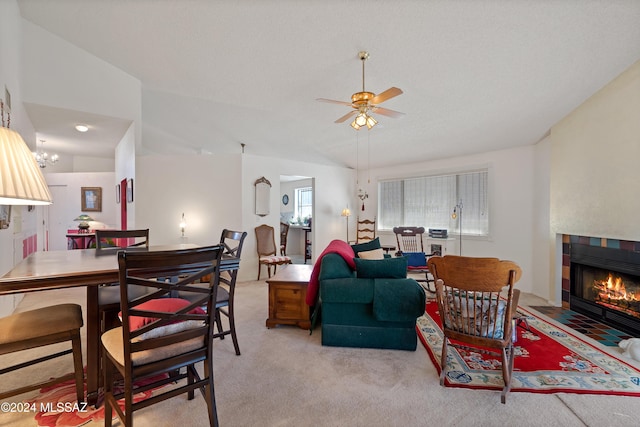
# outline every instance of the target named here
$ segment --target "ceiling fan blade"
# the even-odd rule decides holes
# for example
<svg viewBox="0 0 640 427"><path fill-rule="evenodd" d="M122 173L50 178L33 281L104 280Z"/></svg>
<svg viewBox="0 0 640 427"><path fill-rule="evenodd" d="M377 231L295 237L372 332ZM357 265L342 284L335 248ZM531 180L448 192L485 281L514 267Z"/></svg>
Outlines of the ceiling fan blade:
<svg viewBox="0 0 640 427"><path fill-rule="evenodd" d="M371 110L372 112L383 115L388 117L397 118L401 117L405 115L405 113L404 113L389 109L380 107L372 107Z"/></svg>
<svg viewBox="0 0 640 427"><path fill-rule="evenodd" d="M323 98L317 98L316 100L320 102L323 102L337 104L349 106L351 106L353 105L349 102L340 101L327 99Z"/></svg>
<svg viewBox="0 0 640 427"><path fill-rule="evenodd" d="M395 87L392 87L373 97L369 102L371 104L376 105L381 103L387 100L399 95L403 93L404 92L400 89Z"/></svg>
<svg viewBox="0 0 640 427"><path fill-rule="evenodd" d="M350 112L336 120L335 123L342 123L344 122L357 113L357 112L358 111L354 110Z"/></svg>

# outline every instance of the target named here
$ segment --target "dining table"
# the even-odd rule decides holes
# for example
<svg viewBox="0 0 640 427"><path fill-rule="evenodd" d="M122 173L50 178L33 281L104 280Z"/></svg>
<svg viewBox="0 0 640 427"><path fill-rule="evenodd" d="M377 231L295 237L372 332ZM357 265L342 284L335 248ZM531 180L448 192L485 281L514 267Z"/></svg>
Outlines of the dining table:
<svg viewBox="0 0 640 427"><path fill-rule="evenodd" d="M106 284L117 283L119 272L116 251L107 255L97 254L95 249L81 249L77 250L59 250L34 252L14 266L10 271L0 278L0 295L77 287L86 287L86 293L86 374L87 402L94 406L99 398L101 369L100 352L100 323L98 305L98 286ZM146 251L165 251L196 248L201 245L184 243L182 244L149 246L149 248L136 248L135 252ZM224 255L219 267L221 271L238 269L240 259Z"/></svg>

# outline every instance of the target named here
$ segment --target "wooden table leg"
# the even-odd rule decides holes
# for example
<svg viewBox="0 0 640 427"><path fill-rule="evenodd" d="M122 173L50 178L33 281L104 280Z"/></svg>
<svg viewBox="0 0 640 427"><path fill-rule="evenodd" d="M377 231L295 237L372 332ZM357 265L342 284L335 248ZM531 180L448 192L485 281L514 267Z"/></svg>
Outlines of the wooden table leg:
<svg viewBox="0 0 640 427"><path fill-rule="evenodd" d="M86 291L87 300L86 309L87 313L86 336L87 368L86 373L87 395L87 401L89 405L95 405L98 399L100 381L99 380L100 371L99 348L100 343L99 330L100 321L98 315L98 286L87 286Z"/></svg>

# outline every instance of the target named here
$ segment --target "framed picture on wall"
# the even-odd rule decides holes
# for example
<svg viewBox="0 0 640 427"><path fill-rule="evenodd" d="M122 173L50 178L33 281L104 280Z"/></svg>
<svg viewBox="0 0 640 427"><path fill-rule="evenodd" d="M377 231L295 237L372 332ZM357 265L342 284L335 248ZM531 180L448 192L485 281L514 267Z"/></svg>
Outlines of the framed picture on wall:
<svg viewBox="0 0 640 427"><path fill-rule="evenodd" d="M120 192L121 192L120 185L121 184L117 184L116 187L115 195L116 197L116 203L119 204L120 202L121 197Z"/></svg>
<svg viewBox="0 0 640 427"><path fill-rule="evenodd" d="M81 187L81 211L85 212L89 211L98 212L102 211L102 187Z"/></svg>
<svg viewBox="0 0 640 427"><path fill-rule="evenodd" d="M11 205L0 205L0 229L5 229L9 228L11 216Z"/></svg>
<svg viewBox="0 0 640 427"><path fill-rule="evenodd" d="M129 178L131 179L127 179L127 186L126 190L127 198L127 202L129 203L133 202L134 198L133 178Z"/></svg>

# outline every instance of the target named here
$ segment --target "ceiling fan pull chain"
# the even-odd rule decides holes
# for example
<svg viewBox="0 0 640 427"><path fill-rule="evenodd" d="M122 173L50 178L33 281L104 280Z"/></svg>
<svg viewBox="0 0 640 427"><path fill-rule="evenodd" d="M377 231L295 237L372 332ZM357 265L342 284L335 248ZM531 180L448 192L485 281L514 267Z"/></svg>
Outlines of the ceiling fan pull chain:
<svg viewBox="0 0 640 427"><path fill-rule="evenodd" d="M362 88L362 92L365 92L365 61L369 55L365 53L367 52L361 52L362 70L362 80L363 84Z"/></svg>

